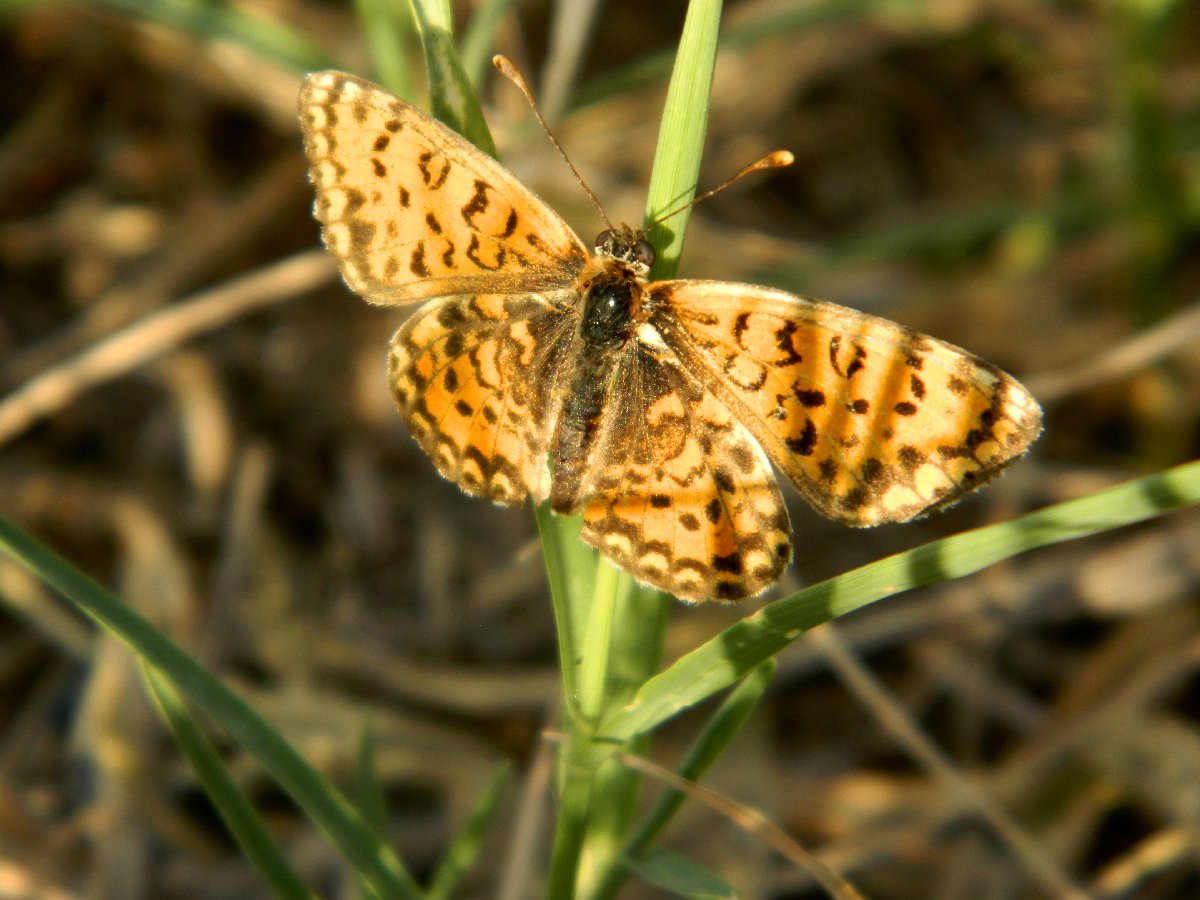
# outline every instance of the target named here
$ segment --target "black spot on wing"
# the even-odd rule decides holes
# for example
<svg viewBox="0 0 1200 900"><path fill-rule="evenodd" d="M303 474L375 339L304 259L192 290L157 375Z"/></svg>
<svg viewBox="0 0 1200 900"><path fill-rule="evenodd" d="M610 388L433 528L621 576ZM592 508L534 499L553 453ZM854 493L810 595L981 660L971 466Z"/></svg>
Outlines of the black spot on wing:
<svg viewBox="0 0 1200 900"><path fill-rule="evenodd" d="M735 551L731 553L723 555L719 554L714 554L712 558L712 565L715 571L739 575L744 572L744 562L742 556L739 552Z"/></svg>
<svg viewBox="0 0 1200 900"><path fill-rule="evenodd" d="M815 389L795 389L796 398L807 408L816 408L824 406L826 401L825 395L822 391Z"/></svg>
<svg viewBox="0 0 1200 900"><path fill-rule="evenodd" d="M784 367L798 364L802 362L803 358L796 350L792 339L799 327L795 321L788 321L775 332L776 345L781 352L782 356L772 362L778 367Z"/></svg>
<svg viewBox="0 0 1200 900"><path fill-rule="evenodd" d="M715 524L719 522L722 516L723 508L721 502L718 498L712 498L705 506L704 510L705 516L711 524Z"/></svg>
<svg viewBox="0 0 1200 900"><path fill-rule="evenodd" d="M785 440L785 444L790 451L800 456L808 456L813 453L817 438L817 428L811 419L806 419L806 423L802 432L798 437L789 437Z"/></svg>
<svg viewBox="0 0 1200 900"><path fill-rule="evenodd" d="M506 220L505 225L499 236L504 239L509 238L515 232L518 222L518 216L515 208L510 208L509 214Z"/></svg>
<svg viewBox="0 0 1200 900"><path fill-rule="evenodd" d="M422 278L431 276L431 272L428 267L425 260L425 249L423 243L418 243L411 255L410 262L410 271L415 275Z"/></svg>

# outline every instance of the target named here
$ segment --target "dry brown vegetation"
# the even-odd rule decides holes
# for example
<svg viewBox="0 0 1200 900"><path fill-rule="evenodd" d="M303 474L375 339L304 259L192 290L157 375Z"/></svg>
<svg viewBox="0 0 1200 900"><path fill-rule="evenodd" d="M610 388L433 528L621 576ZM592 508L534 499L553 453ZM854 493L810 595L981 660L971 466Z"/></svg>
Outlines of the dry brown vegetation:
<svg viewBox="0 0 1200 900"><path fill-rule="evenodd" d="M364 722L372 722L392 841L417 875L429 872L499 762L515 760L519 776L463 896L492 896L543 865L537 817L549 804L541 729L555 724L557 689L554 629L531 514L472 501L440 478L406 433L388 398L383 353L403 313L370 308L346 291L319 246L294 115L298 70L217 36L96 6L31 3L7 9L0 46L0 511L108 586L242 693L316 765L348 784ZM1200 9L1178 2L1158 34L1142 4L942 0L922 5L886 4L755 34L754 24L811 4L728 2L702 182L713 183L776 146L796 152L794 168L744 183L696 211L681 265L684 276L766 282L876 312L969 348L1019 376L1047 406L1047 430L1030 457L994 486L947 513L909 525L855 533L823 522L790 493L798 559L783 587L793 589L946 534L1080 495L1200 455L1200 266ZM887 601L793 644L756 718L706 783L758 810L870 897L1032 897L1073 886L1084 896L1183 898L1200 894L1200 519L1191 511L1016 559L974 577ZM0 897L250 897L267 891L235 847L150 707L129 653L6 561L0 573ZM601 77L673 49L683 15L676 5L617 1L605 5L574 82L592 98L557 117L558 135L614 218L636 219L641 211L668 71L606 91ZM755 898L819 897L809 873L701 803L690 803L665 840ZM595 215L508 85L489 83L481 93L503 159L587 237L599 229ZM323 896L345 889L340 859L242 750L218 737L230 765L297 867ZM307 0L252 1L244 8L288 23L347 68L370 70L351 12ZM547 4L515 4L494 42L531 74L546 63ZM744 609L673 607L666 649L671 659L732 623ZM687 714L658 734L651 755L669 766L692 733Z"/></svg>

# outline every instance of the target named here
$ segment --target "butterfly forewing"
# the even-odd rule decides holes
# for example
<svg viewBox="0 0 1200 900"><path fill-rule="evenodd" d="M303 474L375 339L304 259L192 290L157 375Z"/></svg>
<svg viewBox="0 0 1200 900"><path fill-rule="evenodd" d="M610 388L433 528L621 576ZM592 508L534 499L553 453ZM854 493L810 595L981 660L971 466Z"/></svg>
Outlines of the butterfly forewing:
<svg viewBox="0 0 1200 900"><path fill-rule="evenodd" d="M907 520L948 503L985 482L1023 453L1040 432L1040 408L1021 385L995 367L955 347L872 315L770 289L730 283L675 281L650 286L656 326L685 365L710 379L716 392L753 433L772 460L819 511L836 520L859 526Z"/></svg>
<svg viewBox="0 0 1200 900"><path fill-rule="evenodd" d="M327 247L333 252L350 287L369 301L387 304L470 292L513 293L567 287L589 258L586 250L562 219L498 163L437 121L365 80L341 72L318 72L305 78L299 102L304 141L317 198L315 208Z"/></svg>

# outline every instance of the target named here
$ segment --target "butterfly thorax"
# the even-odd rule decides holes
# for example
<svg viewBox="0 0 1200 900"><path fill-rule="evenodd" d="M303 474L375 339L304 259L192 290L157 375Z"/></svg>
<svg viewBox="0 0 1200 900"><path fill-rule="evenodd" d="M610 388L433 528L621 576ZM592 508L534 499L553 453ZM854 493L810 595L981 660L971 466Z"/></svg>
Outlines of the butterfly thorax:
<svg viewBox="0 0 1200 900"><path fill-rule="evenodd" d="M633 272L617 261L607 260L601 263L602 268L582 283L583 307L579 323L579 335L582 352L599 357L620 347L632 336L634 326L641 310L642 286Z"/></svg>
<svg viewBox="0 0 1200 900"><path fill-rule="evenodd" d="M567 512L575 510L583 499L584 477L598 439L612 379L622 354L633 338L642 315L643 273L628 262L601 252L580 278L578 287L583 299L571 376L551 448L551 466L553 474L551 500L554 511Z"/></svg>

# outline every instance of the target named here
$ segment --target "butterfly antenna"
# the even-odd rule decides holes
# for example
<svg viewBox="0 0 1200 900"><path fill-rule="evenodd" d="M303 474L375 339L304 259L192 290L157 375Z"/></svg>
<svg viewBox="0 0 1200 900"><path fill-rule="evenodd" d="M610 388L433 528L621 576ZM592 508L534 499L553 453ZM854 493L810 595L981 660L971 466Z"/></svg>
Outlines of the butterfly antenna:
<svg viewBox="0 0 1200 900"><path fill-rule="evenodd" d="M516 85L528 102L535 117L550 141L560 154L584 190L593 202L606 226L611 231L614 227L608 218L599 200L574 165L559 142L549 128L538 108L535 100L524 79L514 65L505 56L497 54L492 59L494 67L503 75Z"/></svg>
<svg viewBox="0 0 1200 900"><path fill-rule="evenodd" d="M745 176L761 170L788 167L794 162L794 156L790 151L782 150L777 150L744 167L734 175L719 185L697 196L673 210L659 217L644 228L647 231L668 219L694 206L731 186Z"/></svg>

